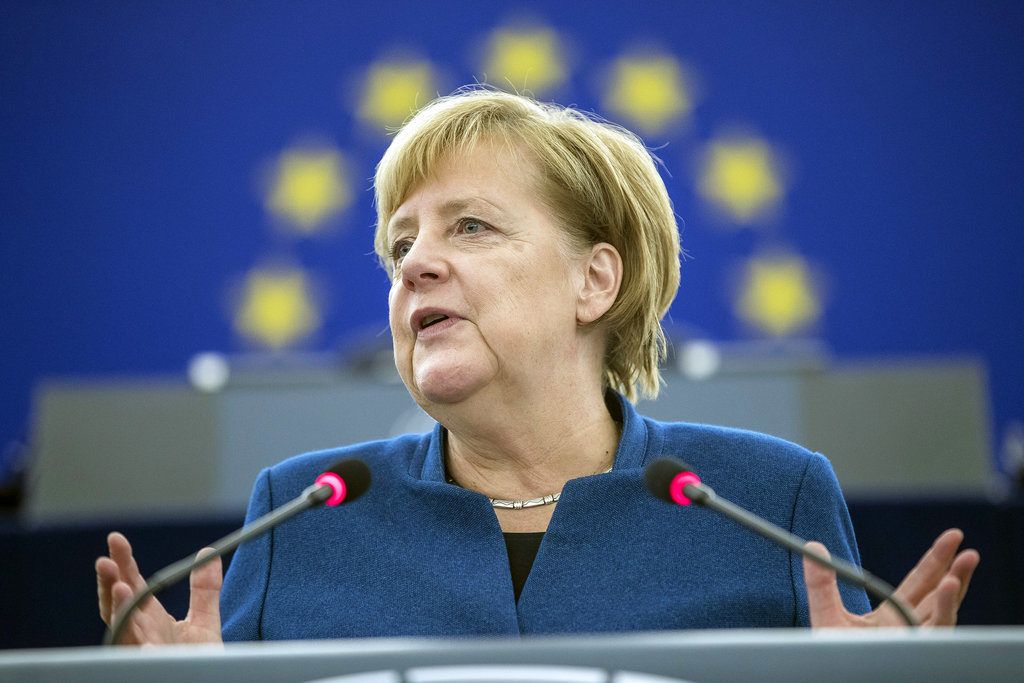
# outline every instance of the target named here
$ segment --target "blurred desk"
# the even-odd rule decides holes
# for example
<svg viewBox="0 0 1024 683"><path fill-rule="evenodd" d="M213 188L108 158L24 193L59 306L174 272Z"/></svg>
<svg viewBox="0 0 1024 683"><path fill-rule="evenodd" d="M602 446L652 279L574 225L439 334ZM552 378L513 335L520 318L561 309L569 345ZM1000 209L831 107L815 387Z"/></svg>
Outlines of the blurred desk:
<svg viewBox="0 0 1024 683"><path fill-rule="evenodd" d="M757 681L796 683L804 681L855 682L881 680L920 681L957 680L1020 681L1024 666L1024 628L966 628L936 631L812 632L808 630L750 631L706 631L514 639L393 639L233 644L222 649L208 646L180 646L147 650L113 648L0 653L0 679L12 682L39 683L68 681L106 683L117 680L217 682L228 680L291 682L319 680L341 683L465 683L474 681L552 683L670 683L674 681Z"/></svg>
<svg viewBox="0 0 1024 683"><path fill-rule="evenodd" d="M182 514L217 514L243 511L258 470L301 452L430 429L434 423L415 405L389 365L376 373L345 374L331 367L237 372L215 393L200 392L181 380L132 379L82 382L62 379L44 382L36 392L32 441L33 461L25 513L34 521ZM984 495L993 472L985 370L980 362L969 360L892 360L834 366L811 354L786 362L747 353L723 356L718 372L700 381L687 379L672 366L665 370L666 386L658 400L639 403L639 411L657 419L721 424L769 433L801 444L829 456L847 495Z"/></svg>

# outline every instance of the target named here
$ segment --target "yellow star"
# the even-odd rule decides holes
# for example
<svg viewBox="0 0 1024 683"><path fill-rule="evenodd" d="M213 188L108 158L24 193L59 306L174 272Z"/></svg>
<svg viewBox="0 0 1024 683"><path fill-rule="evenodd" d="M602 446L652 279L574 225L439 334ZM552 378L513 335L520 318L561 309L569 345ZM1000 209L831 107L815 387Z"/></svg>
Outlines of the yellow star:
<svg viewBox="0 0 1024 683"><path fill-rule="evenodd" d="M750 223L770 209L781 199L784 189L779 164L771 148L765 141L755 138L730 139L710 143L706 152L698 190L703 197L723 209L738 223Z"/></svg>
<svg viewBox="0 0 1024 683"><path fill-rule="evenodd" d="M244 285L240 303L235 313L234 324L236 331L263 346L273 349L282 349L305 337L320 327L320 315L314 304L309 281L301 270L270 269L255 269L248 274Z"/></svg>
<svg viewBox="0 0 1024 683"><path fill-rule="evenodd" d="M317 150L285 150L276 163L266 204L268 209L281 217L299 232L309 234L321 228L326 220L348 206L352 200L344 162L340 154L332 149Z"/></svg>
<svg viewBox="0 0 1024 683"><path fill-rule="evenodd" d="M735 311L739 317L755 327L773 336L779 337L786 336L818 320L821 313L821 306L806 263L796 255L753 258L747 265Z"/></svg>
<svg viewBox="0 0 1024 683"><path fill-rule="evenodd" d="M692 96L687 87L683 69L679 62L669 55L652 55L648 56L624 56L616 60L611 69L604 99L604 106L611 112L632 121L634 125L647 133L660 133L671 123L687 115L693 108Z"/></svg>
<svg viewBox="0 0 1024 683"><path fill-rule="evenodd" d="M519 90L529 89L533 94L538 95L562 83L566 77L565 59L559 36L551 29L544 27L520 27L494 30L488 41L485 52L483 71L489 82L500 87L509 87Z"/></svg>
<svg viewBox="0 0 1024 683"><path fill-rule="evenodd" d="M368 69L357 113L362 120L381 130L397 128L417 110L435 97L436 89L434 70L429 62L416 60L375 61Z"/></svg>

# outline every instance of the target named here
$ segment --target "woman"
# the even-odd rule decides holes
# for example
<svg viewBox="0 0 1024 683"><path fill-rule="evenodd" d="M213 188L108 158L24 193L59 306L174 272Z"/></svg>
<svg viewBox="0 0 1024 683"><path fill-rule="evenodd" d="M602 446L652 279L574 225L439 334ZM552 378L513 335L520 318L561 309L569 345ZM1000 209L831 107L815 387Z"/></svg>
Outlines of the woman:
<svg viewBox="0 0 1024 683"><path fill-rule="evenodd" d="M686 458L722 495L855 563L859 560L846 506L826 459L782 440L738 430L658 422L638 415L631 401L658 393L665 342L660 323L680 283L678 233L664 184L643 144L629 132L567 109L484 89L472 89L435 101L410 120L383 155L375 179L378 219L375 249L390 277L389 315L397 369L413 398L439 423L433 432L299 456L261 472L249 506L250 519L297 495L325 466L342 456L363 458L374 472L374 490L345 509L312 510L238 550L221 590L221 566L214 562L193 573L190 615L177 622L153 599L144 605L124 640L135 643L394 635L516 634L726 627L884 625L900 623L888 607L872 612L862 590L837 585L835 576L767 543L707 510L671 508L643 492L643 465L664 454ZM979 557L975 551L956 552L963 535L952 529L941 536L899 589L925 624L952 624ZM123 535L110 534L110 556L96 561L100 610L105 621L144 584Z"/></svg>

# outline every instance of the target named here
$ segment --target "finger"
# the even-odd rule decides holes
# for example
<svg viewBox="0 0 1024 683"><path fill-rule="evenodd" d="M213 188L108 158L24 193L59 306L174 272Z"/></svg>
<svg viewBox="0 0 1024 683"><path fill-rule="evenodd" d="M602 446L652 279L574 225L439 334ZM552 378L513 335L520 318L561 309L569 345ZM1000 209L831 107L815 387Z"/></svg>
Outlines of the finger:
<svg viewBox="0 0 1024 683"><path fill-rule="evenodd" d="M169 643L175 640L173 631L174 619L166 610L156 597L151 595L136 606L125 626L118 644L133 644L137 645ZM121 616L123 611L138 593L123 581L117 581L111 589L113 614L115 618Z"/></svg>
<svg viewBox="0 0 1024 683"><path fill-rule="evenodd" d="M113 532L108 535L108 545L111 559L116 563L120 573L120 579L125 582L135 591L143 589L146 583L144 578L141 574L135 559L132 554L131 546L126 537L118 532Z"/></svg>
<svg viewBox="0 0 1024 683"><path fill-rule="evenodd" d="M940 535L896 589L896 594L912 606L916 606L930 593L934 590L951 567L956 551L963 539L963 533L958 529L948 529Z"/></svg>
<svg viewBox="0 0 1024 683"><path fill-rule="evenodd" d="M940 582L933 594L934 604L934 612L926 622L930 626L952 626L956 625L958 605L957 598L960 591L960 580L948 574Z"/></svg>
<svg viewBox="0 0 1024 683"><path fill-rule="evenodd" d="M949 573L959 579L960 585L956 598L956 603L958 607L963 601L974 573L980 562L980 555L976 550L970 549L962 552L954 559Z"/></svg>
<svg viewBox="0 0 1024 683"><path fill-rule="evenodd" d="M97 589L100 615L103 621L109 626L113 610L112 586L119 580L119 571L115 562L108 557L101 557L96 560L95 567L97 578Z"/></svg>
<svg viewBox="0 0 1024 683"><path fill-rule="evenodd" d="M113 584L111 588L112 608L112 615L111 619L121 614L125 606L132 598L134 594L130 586L123 581L119 580ZM122 632L120 639L116 644L126 645L140 643L135 621L138 615L137 612L131 616L129 622Z"/></svg>
<svg viewBox="0 0 1024 683"><path fill-rule="evenodd" d="M218 635L221 631L221 625L219 605L220 595L223 580L221 559L218 557L192 571L190 578L190 604L187 620L196 627ZM198 556L201 557L213 552L213 548L205 548L199 551Z"/></svg>
<svg viewBox="0 0 1024 683"><path fill-rule="evenodd" d="M811 627L833 627L847 625L848 615L842 602L835 573L832 569L820 565L805 556L803 560L804 580L806 586ZM804 546L808 550L830 558L829 553L825 546L816 542L809 542Z"/></svg>

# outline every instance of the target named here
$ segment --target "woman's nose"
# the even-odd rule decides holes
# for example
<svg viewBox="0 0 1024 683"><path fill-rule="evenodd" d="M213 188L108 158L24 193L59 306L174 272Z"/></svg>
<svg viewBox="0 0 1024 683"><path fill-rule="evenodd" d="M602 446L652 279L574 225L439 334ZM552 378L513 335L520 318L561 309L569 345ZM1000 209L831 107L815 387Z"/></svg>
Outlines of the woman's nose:
<svg viewBox="0 0 1024 683"><path fill-rule="evenodd" d="M413 242L406 255L402 258L401 269L404 287L413 291L446 281L450 271L450 266L441 240L422 233Z"/></svg>

